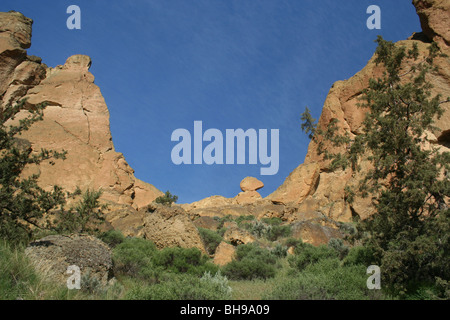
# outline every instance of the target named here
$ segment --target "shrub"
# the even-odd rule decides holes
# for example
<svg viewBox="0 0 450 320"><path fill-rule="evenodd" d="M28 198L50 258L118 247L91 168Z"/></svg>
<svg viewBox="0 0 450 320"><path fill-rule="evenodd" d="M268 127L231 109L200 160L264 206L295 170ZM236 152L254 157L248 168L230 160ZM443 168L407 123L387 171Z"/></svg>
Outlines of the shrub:
<svg viewBox="0 0 450 320"><path fill-rule="evenodd" d="M292 231L291 232L291 227L287 225L281 226L283 225L274 225L269 231L267 235L266 236L267 239L271 241L275 241L281 238L285 238L290 236Z"/></svg>
<svg viewBox="0 0 450 320"><path fill-rule="evenodd" d="M232 289L229 285L227 277L221 274L220 270L213 276L209 271L205 272L201 279L201 281L208 282L216 286L217 288L217 292L226 299L231 299Z"/></svg>
<svg viewBox="0 0 450 320"><path fill-rule="evenodd" d="M282 300L353 300L382 299L384 295L378 290L369 290L366 284L367 278L365 265L341 266L339 259L334 258L320 260L315 264L309 265L301 272L294 277L281 282L268 294L264 297L265 299Z"/></svg>
<svg viewBox="0 0 450 320"><path fill-rule="evenodd" d="M262 221L263 222L266 224L273 226L276 226L281 225L282 221L283 222L281 218L276 217L273 217L269 218L263 218Z"/></svg>
<svg viewBox="0 0 450 320"><path fill-rule="evenodd" d="M278 243L272 250L272 252L276 257L281 258L282 258L286 257L288 248L287 247L282 245Z"/></svg>
<svg viewBox="0 0 450 320"><path fill-rule="evenodd" d="M275 267L277 260L276 256L266 249L261 248L255 244L239 245L236 251L236 260L232 261L223 267L223 272L228 278L236 280L241 279L247 280L258 279L265 279L274 277L276 273L276 269Z"/></svg>
<svg viewBox="0 0 450 320"><path fill-rule="evenodd" d="M348 246L344 244L343 240L341 239L331 238L328 244L329 247L333 249L338 253L339 257L341 260L346 257L349 251L349 247Z"/></svg>
<svg viewBox="0 0 450 320"><path fill-rule="evenodd" d="M291 227L286 225L282 226L282 220L278 218L265 218L260 221L256 221L250 224L243 225L244 227L250 231L254 235L260 238L265 238L270 241L275 241L283 237L289 237L291 233Z"/></svg>
<svg viewBox="0 0 450 320"><path fill-rule="evenodd" d="M366 247L362 246L356 246L351 248L350 248L348 253L344 260L343 261L344 265L356 265L361 264L367 266L367 267L373 264L375 264L372 251Z"/></svg>
<svg viewBox="0 0 450 320"><path fill-rule="evenodd" d="M235 222L239 225L237 226L245 225L247 222L255 220L255 217L252 215L242 215L235 219Z"/></svg>
<svg viewBox="0 0 450 320"><path fill-rule="evenodd" d="M296 255L289 257L289 262L290 266L299 271L301 271L307 267L307 266L312 265L324 259L333 258L337 258L338 254L335 250L325 245L319 246L320 247L315 247L309 244L304 244L295 248L295 254Z"/></svg>
<svg viewBox="0 0 450 320"><path fill-rule="evenodd" d="M167 206L171 206L173 204L171 203L176 203L178 199L178 196L174 195L171 194L170 191L166 191L164 195L164 196L157 197L155 200L156 203L162 204Z"/></svg>
<svg viewBox="0 0 450 320"><path fill-rule="evenodd" d="M210 262L208 257L202 254L198 248L188 248L190 249L174 247L172 248L165 248L162 250L154 253L152 261L155 267L159 267L163 270L175 273L188 273L200 276L206 271L217 272L218 267Z"/></svg>
<svg viewBox="0 0 450 320"><path fill-rule="evenodd" d="M81 290L89 294L101 294L106 292L106 288L103 287L100 281L97 277L92 276L89 272L85 273L81 276Z"/></svg>
<svg viewBox="0 0 450 320"><path fill-rule="evenodd" d="M208 229L202 228L198 228L198 230L202 239L206 249L209 254L214 254L218 246L222 241L223 239L221 235L220 235L216 232Z"/></svg>
<svg viewBox="0 0 450 320"><path fill-rule="evenodd" d="M157 251L157 249L153 242L144 239L136 238L127 239L115 247L113 251L112 257L114 265L114 273L117 275L126 275L132 277L148 280L155 281L157 276L152 265L152 257Z"/></svg>
<svg viewBox="0 0 450 320"><path fill-rule="evenodd" d="M230 293L231 292L224 287L225 279L217 280L213 280L207 277L201 278L188 274L180 274L174 276L166 281L151 286L139 284L135 284L127 293L125 297L126 299L135 300L225 300L231 298Z"/></svg>
<svg viewBox="0 0 450 320"><path fill-rule="evenodd" d="M271 231L272 230L272 226L264 223L265 222L259 221L255 221L249 228L250 232L254 235L260 238L266 237Z"/></svg>
<svg viewBox="0 0 450 320"><path fill-rule="evenodd" d="M285 240L285 245L288 247L292 247L297 248L295 247L299 246L303 245L303 241L301 239L289 238Z"/></svg>
<svg viewBox="0 0 450 320"><path fill-rule="evenodd" d="M126 238L124 236L119 230L110 230L99 235L99 239L100 239L107 244L112 248L114 248L118 245L124 242Z"/></svg>
<svg viewBox="0 0 450 320"><path fill-rule="evenodd" d="M61 210L59 213L56 230L60 233L96 233L100 225L105 219L103 211L106 209L107 205L101 205L99 199L102 194L102 190L94 191L87 189L82 195L82 199L78 201L78 203L68 211Z"/></svg>

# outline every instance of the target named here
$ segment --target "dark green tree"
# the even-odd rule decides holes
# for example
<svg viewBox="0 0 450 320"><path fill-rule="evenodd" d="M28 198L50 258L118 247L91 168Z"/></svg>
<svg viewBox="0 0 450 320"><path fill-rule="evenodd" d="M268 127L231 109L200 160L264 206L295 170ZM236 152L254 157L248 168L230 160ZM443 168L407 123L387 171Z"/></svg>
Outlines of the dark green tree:
<svg viewBox="0 0 450 320"><path fill-rule="evenodd" d="M433 63L436 57L440 55L438 47L434 44L430 45L428 54L422 58L415 43L410 50L378 37L375 63L384 67L384 72L381 78L370 80L368 88L364 90L360 106L368 109L360 134L353 138L347 134L339 135L335 120L324 130L319 130L314 122L306 121L310 116L308 109L303 116L304 122L302 129L307 133L313 133L312 139L317 143L319 152L327 159L331 159L331 169L351 167L356 172L360 170L359 163L360 159L368 159L372 166L356 188L347 190L347 199L351 204L356 194L372 198L376 213L358 224L358 236L373 255L373 261L380 265L384 283L392 292L402 294L414 292L417 288L449 281L450 249L449 237L450 231L450 210L447 205L450 194L450 153L440 151L438 147L432 145L426 148L426 133L435 130L434 123L443 113L442 105L449 102L450 98L444 99L439 95L432 96L429 77L436 69ZM331 153L323 146L326 141L346 152Z"/></svg>
<svg viewBox="0 0 450 320"><path fill-rule="evenodd" d="M44 218L45 214L64 204L65 200L64 194L61 188L55 186L52 191L46 191L37 185L39 175L34 174L27 177L22 175L25 167L32 164L38 165L47 160L53 164L52 159L64 159L66 152L58 152L42 149L39 153L33 152L28 141L19 138L21 133L29 129L32 124L43 119L43 111L46 105L39 105L29 110L29 115L18 121L13 121L17 114L24 109L25 100L15 105L0 107L0 237L14 243L28 241L31 237L34 230L45 229L48 225Z"/></svg>
<svg viewBox="0 0 450 320"><path fill-rule="evenodd" d="M83 192L78 188L73 194L69 195L73 197L81 195L81 199L68 210L61 210L58 215L56 223L54 227L59 233L86 233L93 234L98 233L100 225L105 221L105 216L103 211L107 208L107 204L100 204L100 198L102 194L101 190L96 191L88 189Z"/></svg>
<svg viewBox="0 0 450 320"><path fill-rule="evenodd" d="M176 203L178 199L178 196L174 195L171 194L170 191L166 191L164 195L164 196L157 197L155 200L156 203L162 204L167 206L171 206L173 204L171 203Z"/></svg>

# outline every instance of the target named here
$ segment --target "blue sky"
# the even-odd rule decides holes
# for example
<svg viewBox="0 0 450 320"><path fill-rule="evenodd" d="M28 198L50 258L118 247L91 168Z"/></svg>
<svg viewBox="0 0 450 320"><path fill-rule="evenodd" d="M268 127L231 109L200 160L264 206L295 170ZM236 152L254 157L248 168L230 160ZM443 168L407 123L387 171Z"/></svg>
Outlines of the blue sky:
<svg viewBox="0 0 450 320"><path fill-rule="evenodd" d="M45 0L1 0L0 11L17 10L34 20L32 46L27 53L43 57L43 62L52 67L63 64L68 57L75 54L88 54L93 60L91 70L110 110L111 130L116 151L122 152L138 178L179 196L179 203L192 202L213 195L233 197L240 192L239 183L245 176L256 176L266 185L260 192L263 197L273 192L296 167L303 162L310 140L300 131L300 116L306 105L310 108L314 117L318 118L329 89L335 81L347 79L363 68L374 53L376 36L380 34L387 40L397 41L408 38L413 32L421 31L419 19L410 0L174 0L85 0L81 1ZM171 150L177 143L170 140L174 129L185 128L192 133L195 120L203 121L203 129L216 128L225 133L225 129L279 129L280 135L279 172L274 176L260 176L260 165L174 165L171 160ZM67 30L67 7L74 4L81 8L81 30ZM365 12L369 5L378 5L381 9L381 30L369 30L365 24L370 15Z"/></svg>

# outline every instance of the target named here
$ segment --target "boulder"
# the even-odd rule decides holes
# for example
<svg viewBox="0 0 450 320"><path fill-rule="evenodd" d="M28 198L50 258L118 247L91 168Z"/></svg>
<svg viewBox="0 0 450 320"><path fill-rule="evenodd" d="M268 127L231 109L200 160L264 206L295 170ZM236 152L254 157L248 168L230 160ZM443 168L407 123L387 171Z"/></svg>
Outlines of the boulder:
<svg viewBox="0 0 450 320"><path fill-rule="evenodd" d="M217 248L214 257L213 261L215 265L223 266L231 262L235 256L235 252L236 250L234 246L229 244L225 242L221 242Z"/></svg>
<svg viewBox="0 0 450 320"><path fill-rule="evenodd" d="M48 236L33 242L25 249L25 253L37 270L64 286L69 276L66 272L69 266L74 265L80 268L81 276L86 275L96 278L105 286L112 277L112 262L110 248L100 240L94 237L86 235L74 235L69 236L55 235Z"/></svg>
<svg viewBox="0 0 450 320"><path fill-rule="evenodd" d="M211 217L205 216L204 216L196 218L193 222L194 224L197 228L202 228L212 230L217 230L219 226L219 221Z"/></svg>
<svg viewBox="0 0 450 320"><path fill-rule="evenodd" d="M262 199L261 195L256 191L243 191L245 192L241 192L233 199L235 199L237 204L242 205L253 203L257 201Z"/></svg>
<svg viewBox="0 0 450 320"><path fill-rule="evenodd" d="M308 243L314 246L326 245L333 238L341 238L343 237L339 230L326 225L322 225L319 223L312 221L304 221L302 222L297 222L291 225L292 227L292 237L296 239L301 239L303 242Z"/></svg>
<svg viewBox="0 0 450 320"><path fill-rule="evenodd" d="M237 246L241 244L247 244L255 241L255 239L248 231L240 229L241 228L235 227L230 227L225 233L223 238L225 239L223 240L230 242L232 245Z"/></svg>
<svg viewBox="0 0 450 320"><path fill-rule="evenodd" d="M197 248L201 251L206 254L203 242L197 229L193 222L189 219L187 214L184 209L179 206L166 206L153 203L147 207L147 212L143 220L143 226L138 235L154 242L156 246L160 249L168 247Z"/></svg>
<svg viewBox="0 0 450 320"><path fill-rule="evenodd" d="M252 177L245 177L240 183L240 187L242 191L255 191L260 189L264 187L264 186L263 182L262 182L256 178Z"/></svg>

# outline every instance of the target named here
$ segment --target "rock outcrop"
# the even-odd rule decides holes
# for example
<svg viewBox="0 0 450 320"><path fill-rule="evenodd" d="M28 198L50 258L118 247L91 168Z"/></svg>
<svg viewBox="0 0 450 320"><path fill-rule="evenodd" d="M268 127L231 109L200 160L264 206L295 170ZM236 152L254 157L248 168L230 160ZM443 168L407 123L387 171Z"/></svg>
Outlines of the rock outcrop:
<svg viewBox="0 0 450 320"><path fill-rule="evenodd" d="M198 230L183 208L174 205L170 207L153 203L153 204L149 205L146 211L142 227L138 235L155 243L158 248L161 249L167 247L198 248L201 251L206 254L206 251Z"/></svg>
<svg viewBox="0 0 450 320"><path fill-rule="evenodd" d="M112 262L110 249L106 244L94 237L85 235L74 235L68 236L52 235L33 242L25 249L25 253L37 270L58 282L64 287L69 277L67 273L68 267L74 265L80 269L81 277L86 276L94 277L105 286L112 277Z"/></svg>
<svg viewBox="0 0 450 320"><path fill-rule="evenodd" d="M213 261L216 265L223 266L231 262L234 258L236 250L234 246L225 242L221 242L217 248L214 257Z"/></svg>
<svg viewBox="0 0 450 320"><path fill-rule="evenodd" d="M264 185L261 181L254 177L245 177L240 183L240 187L243 192L250 191L256 191L264 187Z"/></svg>
<svg viewBox="0 0 450 320"><path fill-rule="evenodd" d="M317 144L311 141L304 163L294 170L282 185L273 193L265 199L278 203L298 205L299 212L311 212L318 211L330 218L341 221L350 221L355 215L363 219L373 213L370 203L367 199L358 198L350 207L344 200L344 187L354 185L369 168L369 162L362 162L362 172L357 174L349 170L330 172L327 168L329 163L323 160L317 153ZM325 129L332 119L337 119L339 130L353 136L358 135L367 110L362 109L357 106L363 90L368 87L369 78L379 78L382 74L382 68L374 63L374 56L366 66L349 80L335 82L326 99L318 124L319 128ZM429 42L434 41L438 44L442 52L449 55L450 33L450 0L413 0L415 6L421 22L423 33L414 35L407 40L399 41L397 45L411 48L414 42L418 46L420 55L424 56L428 50ZM433 86L432 94L440 94L445 98L450 96L450 57L440 57L434 60L438 70L432 73L429 79ZM443 107L445 111L442 117L436 120L436 126L440 129L427 133L430 144L439 145L441 149L449 151L450 139L450 104L446 103ZM346 150L338 150L325 142L323 147L332 152Z"/></svg>
<svg viewBox="0 0 450 320"><path fill-rule="evenodd" d="M51 68L44 65L38 57L28 56L26 50L31 44L31 29L33 21L17 12L0 13L0 102L2 106L14 104L23 99L27 99L25 106L31 108L42 103L47 103L43 120L35 124L21 137L30 141L33 150L38 151L43 148L59 151L64 150L68 151L66 161L56 161L55 166L45 162L38 167L29 167L29 173L40 173L39 184L46 189L54 185L58 185L69 191L74 191L78 185L82 190L87 188L103 190L102 198L118 204L127 204L137 209L148 204L163 193L153 186L136 178L133 171L121 153L115 151L109 127L109 112L99 88L94 82L94 77L89 71L91 59L84 55L76 55L69 57L64 65ZM28 110L23 110L16 119L26 116Z"/></svg>

